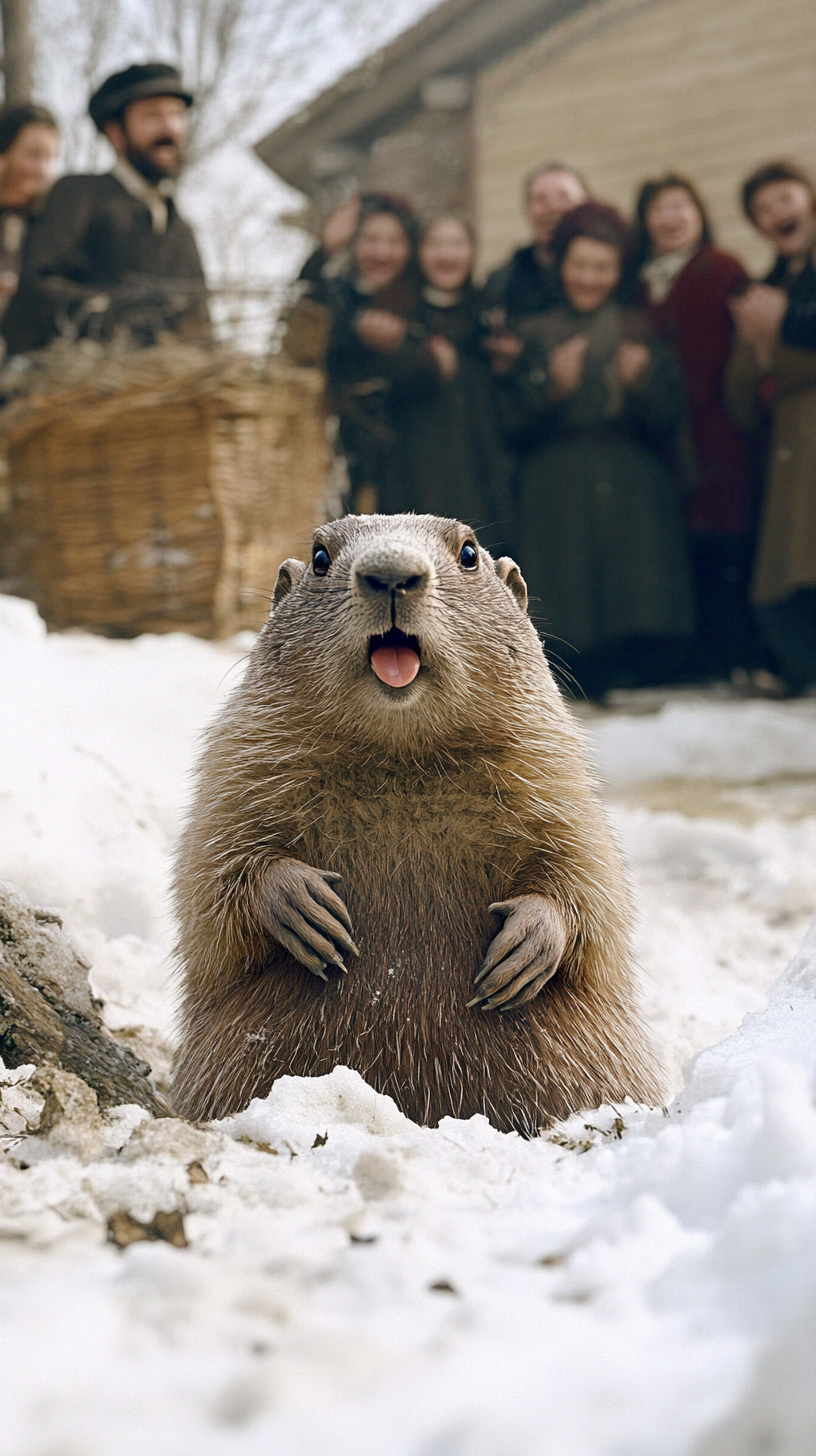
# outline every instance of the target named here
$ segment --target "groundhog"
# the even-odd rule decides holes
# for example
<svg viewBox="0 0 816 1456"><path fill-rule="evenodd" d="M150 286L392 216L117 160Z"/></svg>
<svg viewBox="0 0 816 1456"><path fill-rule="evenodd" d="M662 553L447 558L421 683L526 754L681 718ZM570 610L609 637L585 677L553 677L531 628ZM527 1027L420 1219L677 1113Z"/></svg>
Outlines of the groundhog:
<svg viewBox="0 0 816 1456"><path fill-rule="evenodd" d="M466 524L427 515L350 516L317 529L309 565L290 559L280 567L270 618L258 637L243 680L210 731L177 860L176 895L183 974L182 1039L172 1095L175 1110L191 1119L215 1119L240 1110L283 1075L318 1076L344 1063L422 1125L483 1113L496 1128L532 1135L555 1120L608 1100L660 1101L662 1079L639 1016L629 940L630 906L625 872L590 773L583 733L562 699L527 611L527 589L512 559L493 560Z"/></svg>

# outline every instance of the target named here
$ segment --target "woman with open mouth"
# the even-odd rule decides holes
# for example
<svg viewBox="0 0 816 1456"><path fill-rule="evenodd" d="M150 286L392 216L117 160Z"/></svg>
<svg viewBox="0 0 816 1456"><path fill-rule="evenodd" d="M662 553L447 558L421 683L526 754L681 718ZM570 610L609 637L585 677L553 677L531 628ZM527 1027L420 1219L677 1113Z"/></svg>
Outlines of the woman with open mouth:
<svg viewBox="0 0 816 1456"><path fill-rule="evenodd" d="M692 181L675 172L644 182L636 204L637 250L641 301L658 335L675 351L686 379L688 418L687 453L679 457L678 464L688 463L683 503L698 610L698 632L689 666L702 680L729 678L734 670L748 675L766 666L767 650L761 642L749 603L750 578L755 544L752 518L748 447L744 436L728 416L724 395L724 375L734 340L734 324L729 308L730 299L748 286L749 278L739 258L715 246L706 206Z"/></svg>
<svg viewBox="0 0 816 1456"><path fill-rule="evenodd" d="M792 693L808 693L816 689L816 383L816 186L803 170L787 162L774 162L755 171L742 186L742 201L747 217L777 251L776 262L765 280L731 303L739 337L728 372L729 399L734 418L742 427L759 433L771 426L768 469L752 595L759 624Z"/></svg>

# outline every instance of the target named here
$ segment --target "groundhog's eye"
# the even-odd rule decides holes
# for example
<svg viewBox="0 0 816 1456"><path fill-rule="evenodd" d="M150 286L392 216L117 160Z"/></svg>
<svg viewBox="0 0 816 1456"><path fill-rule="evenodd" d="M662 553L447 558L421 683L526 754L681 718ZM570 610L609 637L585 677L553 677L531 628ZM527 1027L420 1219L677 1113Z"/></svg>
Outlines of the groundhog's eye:
<svg viewBox="0 0 816 1456"><path fill-rule="evenodd" d="M476 546L471 542L466 542L462 547L460 552L459 561L460 565L467 570L473 570L479 565L479 555Z"/></svg>
<svg viewBox="0 0 816 1456"><path fill-rule="evenodd" d="M323 546L319 546L313 551L312 564L313 571L316 576L324 576L328 573L331 563L331 559L327 550Z"/></svg>

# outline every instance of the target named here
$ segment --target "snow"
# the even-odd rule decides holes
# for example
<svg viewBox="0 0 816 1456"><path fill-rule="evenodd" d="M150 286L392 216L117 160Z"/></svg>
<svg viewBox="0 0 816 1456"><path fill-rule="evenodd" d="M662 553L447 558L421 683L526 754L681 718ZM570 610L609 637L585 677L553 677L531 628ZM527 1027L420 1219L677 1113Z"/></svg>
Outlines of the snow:
<svg viewBox="0 0 816 1456"><path fill-rule="evenodd" d="M598 770L611 785L622 786L662 778L719 779L736 782L753 782L785 774L816 775L816 703L809 700L800 703L746 702L735 712L734 703L681 702L667 705L657 718L633 717L610 717L596 729Z"/></svg>
<svg viewBox="0 0 816 1456"><path fill-rule="evenodd" d="M495 1132L482 1117L419 1129L345 1067L320 1080L286 1079L239 1116L202 1128L124 1108L64 1130L60 1141L26 1138L39 1102L26 1067L0 1076L0 1090L22 1139L0 1163L0 1321L4 1394L0 1441L2 1456L201 1456L267 1452L306 1456L745 1456L758 1451L810 1456L816 1444L816 929L805 934L816 904L816 705L684 699L648 715L600 714L586 723L633 876L646 1005L677 1093L667 1110L625 1106L578 1115L534 1143ZM31 605L0 597L3 676L0 875L60 911L86 960L109 1025L148 1052L161 1080L170 1062L173 1018L166 872L198 734L238 677L249 640L213 645L178 635L117 643L76 633L47 636ZM107 1220L120 1210L148 1224L159 1210L182 1212L187 1248L163 1242L106 1243Z"/></svg>

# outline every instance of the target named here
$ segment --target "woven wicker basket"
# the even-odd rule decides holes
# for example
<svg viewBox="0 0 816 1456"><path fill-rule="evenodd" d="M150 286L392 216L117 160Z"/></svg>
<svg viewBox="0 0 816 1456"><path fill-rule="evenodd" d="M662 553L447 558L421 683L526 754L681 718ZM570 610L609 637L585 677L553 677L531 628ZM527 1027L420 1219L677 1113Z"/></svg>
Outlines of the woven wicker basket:
<svg viewBox="0 0 816 1456"><path fill-rule="evenodd" d="M276 362L260 371L250 360L177 346L99 361L92 375L60 389L52 384L18 399L0 414L0 436L7 449L10 495L4 556L5 590L32 598L51 629L78 626L115 635L181 630L219 638L263 623L280 561L307 551L312 529L322 516L328 456L322 404L323 384L321 373Z"/></svg>

